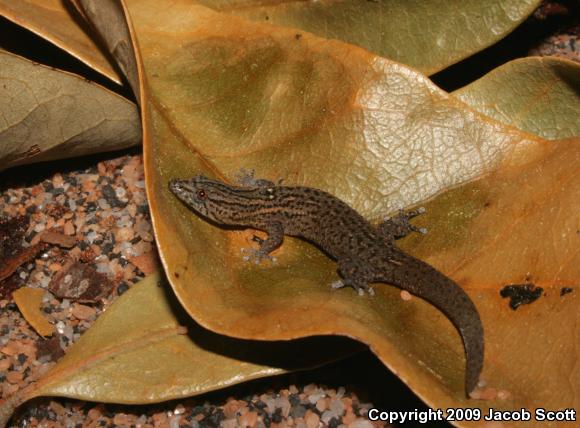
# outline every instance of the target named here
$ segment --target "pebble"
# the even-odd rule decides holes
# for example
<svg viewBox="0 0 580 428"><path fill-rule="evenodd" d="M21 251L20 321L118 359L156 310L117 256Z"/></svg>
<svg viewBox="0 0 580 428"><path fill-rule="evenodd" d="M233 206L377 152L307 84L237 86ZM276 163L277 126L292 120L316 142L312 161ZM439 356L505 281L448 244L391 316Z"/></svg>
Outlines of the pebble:
<svg viewBox="0 0 580 428"><path fill-rule="evenodd" d="M254 411L250 411L243 414L239 417L239 423L241 428L254 427L257 422L258 418L258 413Z"/></svg>
<svg viewBox="0 0 580 428"><path fill-rule="evenodd" d="M308 410L305 415L304 418L307 428L318 428L319 422L320 422L320 418L317 414L310 410Z"/></svg>
<svg viewBox="0 0 580 428"><path fill-rule="evenodd" d="M68 222L65 222L63 230L65 234L70 236L75 234L75 228L72 222L70 221L66 221Z"/></svg>
<svg viewBox="0 0 580 428"><path fill-rule="evenodd" d="M94 317L96 313L96 309L93 308L85 305L80 304L76 304L75 306L74 304L72 311L72 315L76 318L81 320L85 320Z"/></svg>

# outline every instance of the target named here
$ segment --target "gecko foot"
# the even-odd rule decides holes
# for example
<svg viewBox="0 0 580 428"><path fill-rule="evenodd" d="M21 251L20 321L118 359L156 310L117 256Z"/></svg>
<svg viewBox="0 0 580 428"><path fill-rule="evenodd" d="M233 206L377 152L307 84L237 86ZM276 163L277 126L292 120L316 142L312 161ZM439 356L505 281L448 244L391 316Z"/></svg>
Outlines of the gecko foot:
<svg viewBox="0 0 580 428"><path fill-rule="evenodd" d="M414 210L406 211L400 210L398 214L392 217L385 217L378 227L379 233L387 239L398 239L406 236L412 232L417 232L423 234L427 234L427 229L423 227L417 227L411 224L409 220L422 214L426 211L424 207L420 207Z"/></svg>
<svg viewBox="0 0 580 428"><path fill-rule="evenodd" d="M354 287L360 296L364 296L366 290L370 296L374 296L375 294L374 289L370 286L366 286L368 287ZM350 284L346 284L343 280L338 280L331 283L331 288L334 289L339 289L345 287L350 286Z"/></svg>
<svg viewBox="0 0 580 428"><path fill-rule="evenodd" d="M252 187L270 187L275 185L273 182L265 179L259 179L255 177L255 173L254 169L241 168L239 172L236 176L236 182L243 186Z"/></svg>
<svg viewBox="0 0 580 428"><path fill-rule="evenodd" d="M248 262L252 262L258 265L264 260L270 261L274 264L278 262L277 258L268 254L264 254L260 249L248 248L241 248L241 252L245 254L242 258L243 260Z"/></svg>

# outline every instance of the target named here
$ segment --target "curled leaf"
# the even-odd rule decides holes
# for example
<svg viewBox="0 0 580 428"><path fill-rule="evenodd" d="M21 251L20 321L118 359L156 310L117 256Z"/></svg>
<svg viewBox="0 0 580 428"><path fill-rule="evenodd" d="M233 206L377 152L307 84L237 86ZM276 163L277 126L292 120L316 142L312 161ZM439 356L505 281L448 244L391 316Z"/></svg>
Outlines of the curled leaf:
<svg viewBox="0 0 580 428"><path fill-rule="evenodd" d="M67 1L57 0L0 0L0 14L15 23L39 35L67 52L110 79L120 84L122 79L101 50L96 42L95 34L84 24L82 19L70 5Z"/></svg>
<svg viewBox="0 0 580 428"><path fill-rule="evenodd" d="M299 342L262 343L226 338L205 330L190 320L175 302L164 278L157 273L141 281L120 297L42 378L0 402L0 427L4 427L14 409L24 402L39 396L60 396L95 401L134 404L152 403L200 394L252 379L284 373L290 370L310 367L348 355L361 349L360 344L344 339L330 337L304 340Z"/></svg>
<svg viewBox="0 0 580 428"><path fill-rule="evenodd" d="M410 69L342 43L320 39L305 33L298 39L294 31L252 23L178 1L164 11L145 0L130 8L143 58L145 146L148 193L162 259L178 298L191 316L214 331L238 337L274 340L325 334L341 334L362 340L427 403L435 407L507 407L540 403L526 394L526 382L538 373L534 369L520 371L500 380L498 366L509 362L513 355L503 353L497 344L506 339L488 300L501 306L499 289L526 269L539 264L530 254L546 254L547 277L557 269L548 263L568 253L568 245L551 245L550 252L528 232L535 219L519 223L520 209L534 203L535 185L551 188L561 176L552 174L565 152L553 152L544 140L487 118L434 86L427 78ZM239 250L252 244L253 231L222 230L189 212L167 189L168 180L201 173L233 181L240 167L255 168L259 177L322 188L347 201L367 218L376 220L395 209L423 201L449 189L470 189L469 180L497 173L494 180L477 182L498 192L509 183L507 172L521 178L518 192L525 204L516 204L508 222L527 250L520 253L494 239L499 222L479 225L471 194L457 196L448 202L444 193L433 200L443 205L421 224L437 232L424 237L428 251L410 245L409 251L429 261L462 285L482 312L488 345L484 373L490 386L500 385L512 398L502 402L506 394L486 395L491 401L474 403L463 396L464 365L463 348L456 330L438 311L419 299L403 300L392 286L377 287L376 298L360 298L351 290L332 291L328 285L337 279L335 263L311 245L289 237L277 253L278 265L246 265ZM449 267L450 260L437 258L467 244L473 254L513 256L516 260L499 271L473 257L465 272ZM553 206L566 205L577 194L573 191L554 194ZM445 225L433 221L448 212L451 201L458 205ZM497 194L498 207L511 202L512 193ZM565 270L561 279L567 283L578 276L576 270ZM497 246L488 254L478 243L490 241ZM537 214L550 219L546 209ZM544 167L548 173L532 175ZM549 402L559 405L561 396ZM572 175L568 168L559 172Z"/></svg>
<svg viewBox="0 0 580 428"><path fill-rule="evenodd" d="M111 55L116 61L118 66L123 72L124 76L129 83L137 100L140 100L140 91L138 79L136 59L133 45L123 3L115 0L71 0L80 12L97 30L100 36L108 48Z"/></svg>
<svg viewBox="0 0 580 428"><path fill-rule="evenodd" d="M136 106L129 101L99 86L74 75L43 66L6 52L0 51L0 68L3 72L0 76L0 170L13 166L36 162L85 155L124 148L141 143L140 119Z"/></svg>
<svg viewBox="0 0 580 428"><path fill-rule="evenodd" d="M394 0L386 1L379 0L307 1L288 2L284 1L254 2L247 0L228 1L214 0L201 0L197 2L220 12L232 14L258 22L300 29L328 39L336 39L357 45L377 54L408 65L426 74L432 74L465 58L500 40L508 34L538 7L541 1L533 0L516 1L504 0L471 0L458 3L437 0L421 1Z"/></svg>
<svg viewBox="0 0 580 428"><path fill-rule="evenodd" d="M43 315L40 308L45 290L37 288L23 287L12 293L13 298L21 313L28 323L42 336L50 336L54 331L54 327Z"/></svg>
<svg viewBox="0 0 580 428"><path fill-rule="evenodd" d="M547 139L559 139L580 136L580 76L580 65L563 59L532 57L512 61L494 70L475 82L455 92L454 95L483 114L527 132L535 134Z"/></svg>

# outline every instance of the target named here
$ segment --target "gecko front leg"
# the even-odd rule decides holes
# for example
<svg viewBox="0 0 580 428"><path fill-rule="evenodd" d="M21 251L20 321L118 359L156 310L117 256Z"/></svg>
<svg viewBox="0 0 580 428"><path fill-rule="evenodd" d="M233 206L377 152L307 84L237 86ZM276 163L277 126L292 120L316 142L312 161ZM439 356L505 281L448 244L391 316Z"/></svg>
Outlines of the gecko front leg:
<svg viewBox="0 0 580 428"><path fill-rule="evenodd" d="M264 240L256 236L252 239L259 244L259 249L251 248L242 248L241 251L246 254L243 258L246 261L254 261L257 265L263 260L270 260L274 263L277 259L269 254L278 248L282 245L284 236L284 229L281 223L269 223L260 228L267 233L268 237Z"/></svg>
<svg viewBox="0 0 580 428"><path fill-rule="evenodd" d="M378 232L388 243L393 244L395 240L402 238L413 232L418 232L422 234L427 234L427 228L420 228L413 225L409 222L409 220L424 213L426 208L421 207L414 210L406 211L400 210L398 214L392 217L385 217L383 222L378 225Z"/></svg>
<svg viewBox="0 0 580 428"><path fill-rule="evenodd" d="M271 187L275 185L272 181L265 179L256 178L254 169L241 168L239 172L236 177L236 182L243 186L250 187Z"/></svg>

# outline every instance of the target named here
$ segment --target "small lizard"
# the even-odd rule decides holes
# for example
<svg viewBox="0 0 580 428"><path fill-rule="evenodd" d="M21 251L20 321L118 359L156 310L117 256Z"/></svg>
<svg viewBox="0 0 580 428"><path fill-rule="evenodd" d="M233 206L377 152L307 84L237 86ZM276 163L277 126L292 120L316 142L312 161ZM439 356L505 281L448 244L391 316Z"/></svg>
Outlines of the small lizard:
<svg viewBox="0 0 580 428"><path fill-rule="evenodd" d="M465 392L468 396L476 387L483 364L484 341L482 324L477 309L466 293L453 281L426 263L403 252L395 246L395 240L413 231L426 232L411 225L409 219L425 211L420 209L405 213L401 211L398 216L386 220L377 227L373 226L356 211L339 199L324 191L309 187L276 185L270 181L254 179L252 174L243 178L240 186L234 186L199 175L187 180L177 179L169 181L169 189L192 210L216 224L258 229L268 233L265 240L255 237L260 249L250 251L257 262L265 258L282 244L284 235L301 237L317 245L338 263L338 272L342 279L333 284L334 288L350 285L362 295L366 289L372 295L371 283L382 282L397 286L430 302L447 316L459 330L465 347L466 361Z"/></svg>

